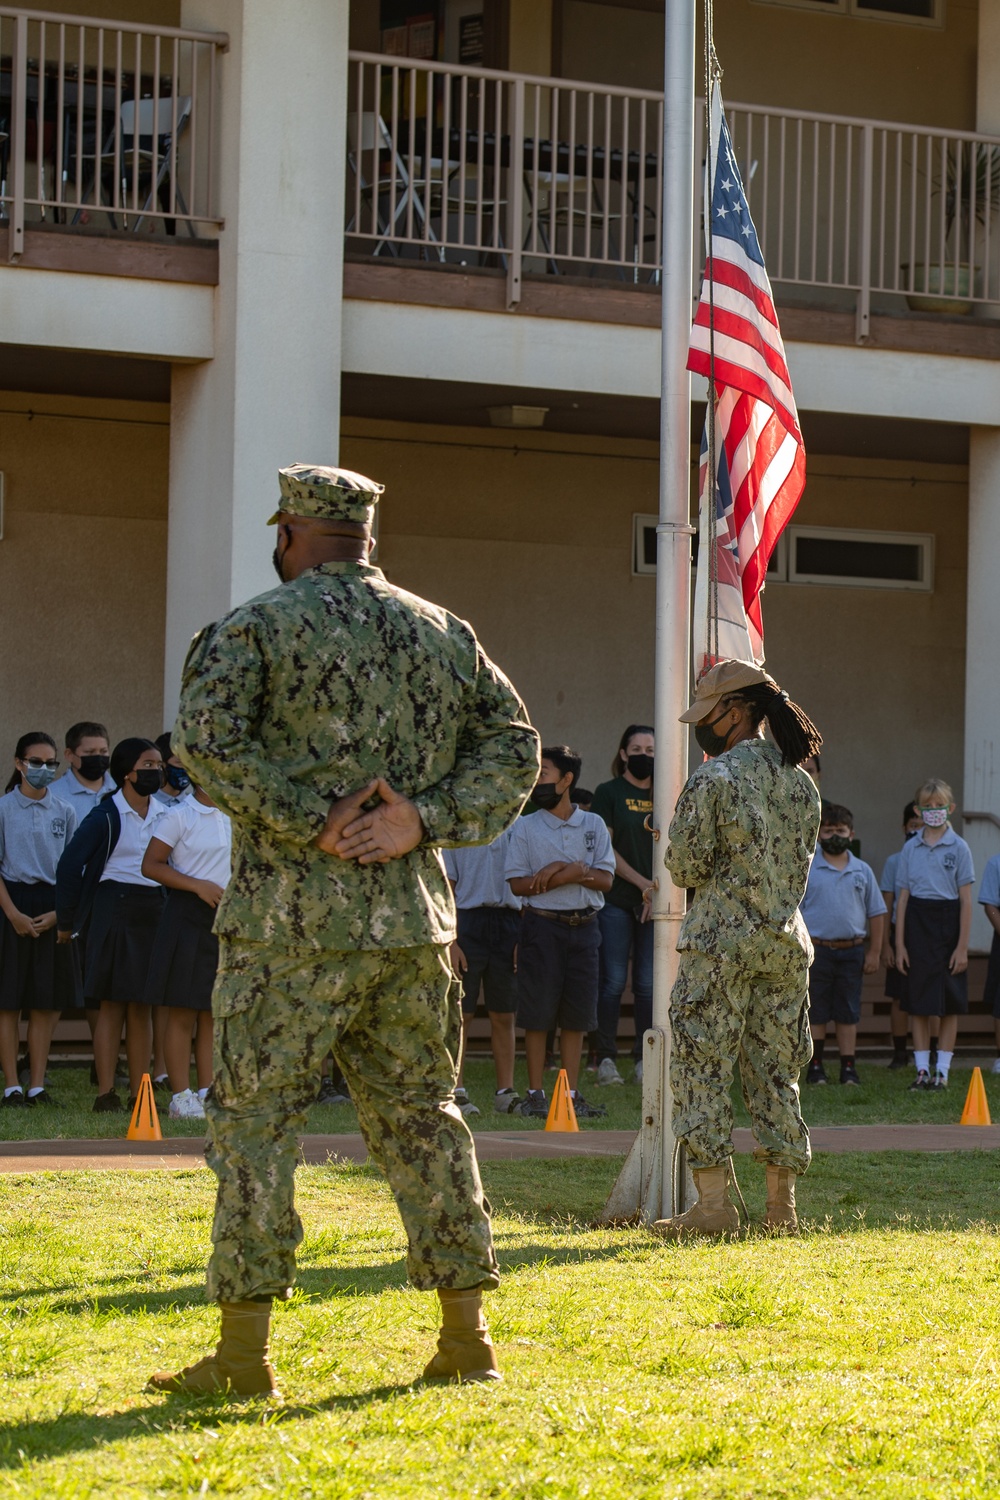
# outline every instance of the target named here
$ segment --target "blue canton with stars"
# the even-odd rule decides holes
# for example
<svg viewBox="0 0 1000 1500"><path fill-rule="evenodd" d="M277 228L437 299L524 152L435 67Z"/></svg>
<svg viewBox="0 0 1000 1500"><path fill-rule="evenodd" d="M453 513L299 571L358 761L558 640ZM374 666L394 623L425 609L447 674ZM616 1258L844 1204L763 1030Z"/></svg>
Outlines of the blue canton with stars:
<svg viewBox="0 0 1000 1500"><path fill-rule="evenodd" d="M712 235L738 241L748 257L763 268L764 261L754 225L750 215L726 119L722 116L718 157L714 178L714 189L712 201Z"/></svg>

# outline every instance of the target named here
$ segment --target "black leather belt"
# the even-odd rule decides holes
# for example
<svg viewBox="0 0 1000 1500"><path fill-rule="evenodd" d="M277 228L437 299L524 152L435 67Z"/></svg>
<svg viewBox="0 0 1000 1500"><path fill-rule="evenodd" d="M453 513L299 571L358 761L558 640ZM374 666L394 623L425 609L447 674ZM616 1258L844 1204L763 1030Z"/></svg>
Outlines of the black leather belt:
<svg viewBox="0 0 1000 1500"><path fill-rule="evenodd" d="M576 927L587 924L597 917L599 909L595 908L582 912L561 912L529 906L527 909L542 918L559 922L572 927Z"/></svg>

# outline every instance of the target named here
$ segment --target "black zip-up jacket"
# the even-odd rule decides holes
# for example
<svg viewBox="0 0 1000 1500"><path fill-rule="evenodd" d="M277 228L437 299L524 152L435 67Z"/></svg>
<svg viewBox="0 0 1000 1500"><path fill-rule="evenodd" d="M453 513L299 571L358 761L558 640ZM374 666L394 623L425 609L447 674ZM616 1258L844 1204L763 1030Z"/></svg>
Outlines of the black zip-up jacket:
<svg viewBox="0 0 1000 1500"><path fill-rule="evenodd" d="M58 930L76 933L80 930L89 915L104 868L119 839L121 831L121 816L113 800L113 793L108 793L83 820L60 858L56 873L56 906Z"/></svg>

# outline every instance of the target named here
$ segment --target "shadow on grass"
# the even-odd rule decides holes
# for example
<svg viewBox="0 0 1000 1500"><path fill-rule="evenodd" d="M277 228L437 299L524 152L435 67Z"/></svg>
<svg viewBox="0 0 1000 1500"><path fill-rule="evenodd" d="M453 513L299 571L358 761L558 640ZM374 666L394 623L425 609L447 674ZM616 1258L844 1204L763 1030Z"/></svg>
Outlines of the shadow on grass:
<svg viewBox="0 0 1000 1500"><path fill-rule="evenodd" d="M206 1305L204 1282L188 1282L162 1289L135 1287L135 1277L124 1275L104 1279L101 1288L125 1284L132 1290L118 1293L96 1289L92 1295L79 1295L77 1287L44 1285L37 1288L0 1293L0 1303L27 1304L35 1296L46 1301L52 1312L70 1315L120 1313L127 1315L167 1313L172 1309L200 1308ZM333 1269L299 1268L295 1285L312 1303L332 1299L374 1295L391 1290L404 1290L408 1285L405 1263L401 1260L385 1265L352 1265ZM506 1252L499 1251L501 1274L511 1274L524 1268L551 1267L618 1258L627 1248L623 1245L581 1245L565 1247L528 1243ZM60 1293L75 1291L76 1296L62 1298ZM635 1255L635 1245L627 1246L629 1255ZM649 1249L655 1250L659 1242L651 1241Z"/></svg>
<svg viewBox="0 0 1000 1500"><path fill-rule="evenodd" d="M147 1406L103 1414L70 1412L45 1420L30 1419L0 1426L0 1469L22 1469L26 1460L34 1461L58 1458L106 1444L173 1430L186 1414L210 1415L214 1426L268 1426L337 1411L351 1411L393 1401L425 1384L419 1375L412 1382L379 1386L347 1394L333 1395L316 1402L276 1405L262 1398L252 1398L238 1405L222 1393L196 1396L168 1395Z"/></svg>

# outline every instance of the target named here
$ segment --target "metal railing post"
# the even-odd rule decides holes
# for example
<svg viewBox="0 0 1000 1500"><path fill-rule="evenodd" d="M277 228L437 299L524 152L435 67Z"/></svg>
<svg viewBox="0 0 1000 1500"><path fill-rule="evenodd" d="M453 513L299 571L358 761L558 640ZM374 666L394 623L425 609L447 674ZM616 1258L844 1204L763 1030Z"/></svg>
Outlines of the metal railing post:
<svg viewBox="0 0 1000 1500"><path fill-rule="evenodd" d="M8 246L8 260L14 263L24 251L26 144L26 91L28 40L28 18L26 13L18 13L14 19L14 36L11 66L11 84L10 159L12 186Z"/></svg>
<svg viewBox="0 0 1000 1500"><path fill-rule="evenodd" d="M857 303L856 342L860 345L867 344L870 335L871 269L873 201L873 154L874 132L871 122L863 125L862 142L862 165L859 263L859 278L860 284Z"/></svg>
<svg viewBox="0 0 1000 1500"><path fill-rule="evenodd" d="M508 169L508 232L509 252L507 272L507 306L511 311L517 307L521 299L523 248L523 176L525 115L525 84L523 78L516 78L513 84L513 113L510 132L510 157ZM500 147L499 140L496 147L499 153Z"/></svg>

